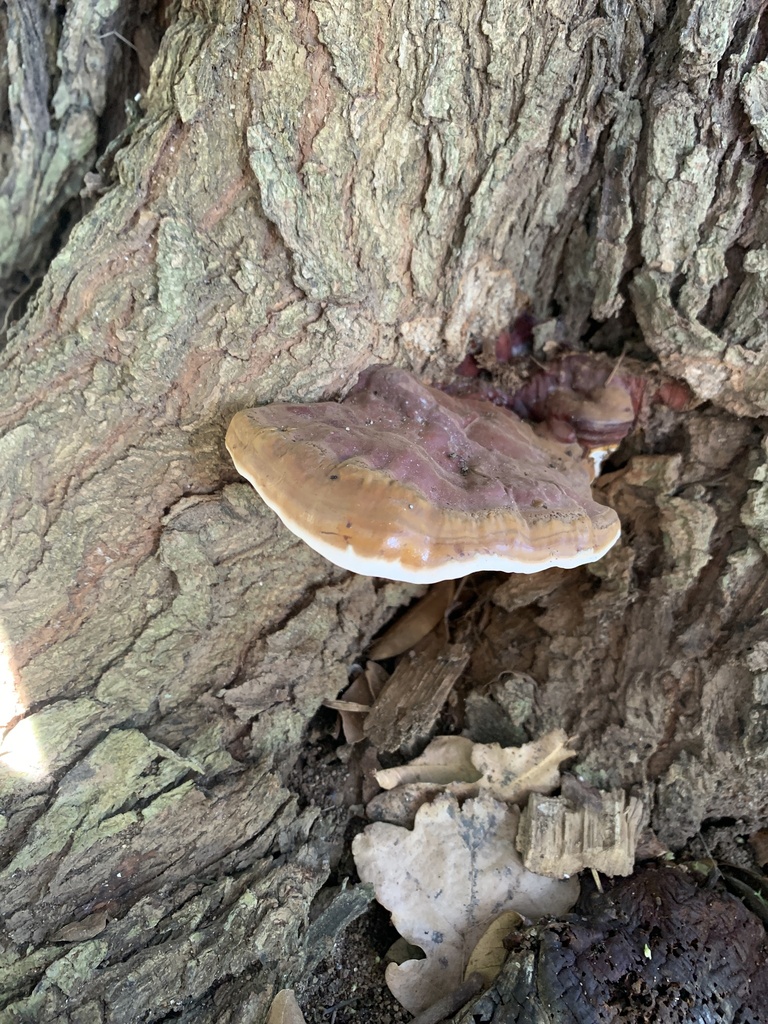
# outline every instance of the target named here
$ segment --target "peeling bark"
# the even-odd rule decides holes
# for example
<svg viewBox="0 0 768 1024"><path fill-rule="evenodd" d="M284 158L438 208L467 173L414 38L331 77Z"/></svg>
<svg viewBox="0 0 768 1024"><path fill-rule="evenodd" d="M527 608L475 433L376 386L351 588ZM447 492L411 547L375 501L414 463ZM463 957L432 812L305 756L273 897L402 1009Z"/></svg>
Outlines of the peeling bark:
<svg viewBox="0 0 768 1024"><path fill-rule="evenodd" d="M488 689L505 669L533 679L530 731L557 724L581 736L581 768L591 780L636 788L653 802L653 825L664 842L680 846L709 819L737 816L748 830L766 820L768 465L761 415L766 414L766 26L761 0L567 4L554 0L423 3L205 0L173 6L144 97L142 120L115 160L116 178L72 230L10 336L0 362L2 626L9 661L3 707L8 724L0 767L0 901L8 920L0 951L0 1021L231 1021L264 1021L272 992L299 977L310 902L328 876L322 818L300 809L284 785L311 715L345 685L348 664L416 588L353 577L331 566L289 535L234 472L222 443L232 412L262 402L329 398L343 392L370 362L398 362L436 381L459 365L469 340L485 341L525 308L571 344L653 360L691 387L696 408L684 414L657 405L602 485L624 522L624 540L603 561L516 598L514 580L489 587L488 622L474 641L469 680ZM45 257L60 211L113 131L93 134L104 103L111 29L130 32L129 4L66 6L72 29L52 39L47 75L62 61L60 89L86 78L77 109L88 130L72 129L75 107L29 79L36 105L28 122L13 80L3 143L0 239L11 272L30 278ZM4 22L10 67L19 46L19 3ZM83 938L63 944L60 930L82 921Z"/></svg>

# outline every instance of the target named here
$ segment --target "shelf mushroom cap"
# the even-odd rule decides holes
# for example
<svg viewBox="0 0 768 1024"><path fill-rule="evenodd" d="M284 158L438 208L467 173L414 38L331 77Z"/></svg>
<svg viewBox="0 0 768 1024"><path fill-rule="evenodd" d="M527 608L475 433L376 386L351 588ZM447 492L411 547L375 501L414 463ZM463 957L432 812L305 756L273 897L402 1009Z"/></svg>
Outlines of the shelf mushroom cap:
<svg viewBox="0 0 768 1024"><path fill-rule="evenodd" d="M486 570L529 574L551 567L575 567L599 559L619 539L620 525L615 511L594 501L590 488L590 467L577 446L566 446L540 436L514 413L481 400L454 398L426 385L406 370L377 365L364 371L343 401L312 404L273 404L237 413L230 424L225 441L236 467L292 532L335 564L363 575L427 584Z"/></svg>

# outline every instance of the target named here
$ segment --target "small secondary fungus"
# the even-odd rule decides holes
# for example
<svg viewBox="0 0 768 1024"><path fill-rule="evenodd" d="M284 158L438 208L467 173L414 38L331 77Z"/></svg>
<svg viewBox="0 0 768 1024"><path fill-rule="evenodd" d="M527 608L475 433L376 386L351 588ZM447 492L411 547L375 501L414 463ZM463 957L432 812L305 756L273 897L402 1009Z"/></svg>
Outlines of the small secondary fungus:
<svg viewBox="0 0 768 1024"><path fill-rule="evenodd" d="M376 365L363 372L343 402L324 402L311 405L275 404L236 413L228 429L226 443L236 467L290 530L333 563L358 573L409 582L432 583L487 569L529 574L552 566L573 567L599 559L617 540L621 528L615 511L592 500L590 464L578 448L543 438L514 413L476 398L455 398L426 385L405 370Z"/></svg>
<svg viewBox="0 0 768 1024"><path fill-rule="evenodd" d="M547 423L553 436L564 442L576 441L586 450L615 449L632 428L637 417L641 395L635 393L641 384L618 374L605 363L583 353L565 357L550 364L515 394L510 407L520 416Z"/></svg>

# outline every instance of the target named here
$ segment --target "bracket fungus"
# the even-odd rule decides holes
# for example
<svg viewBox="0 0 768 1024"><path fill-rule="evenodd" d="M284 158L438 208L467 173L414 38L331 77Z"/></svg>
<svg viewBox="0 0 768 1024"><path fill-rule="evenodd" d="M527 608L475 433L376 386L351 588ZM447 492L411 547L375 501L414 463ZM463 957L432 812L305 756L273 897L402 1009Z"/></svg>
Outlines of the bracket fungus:
<svg viewBox="0 0 768 1024"><path fill-rule="evenodd" d="M364 371L342 402L267 405L235 414L225 440L236 467L290 530L336 565L362 574L415 583L432 583L487 569L529 574L550 567L575 567L598 559L616 542L621 528L615 511L594 501L590 490L591 468L580 449L547 439L510 411L476 398L455 398L426 385L405 370L376 365Z"/></svg>
<svg viewBox="0 0 768 1024"><path fill-rule="evenodd" d="M614 450L634 425L640 408L642 381L616 374L618 364L612 368L605 362L585 354L573 354L554 361L518 390L509 406L519 415L537 422L546 421L553 437L565 442L576 441L589 452Z"/></svg>

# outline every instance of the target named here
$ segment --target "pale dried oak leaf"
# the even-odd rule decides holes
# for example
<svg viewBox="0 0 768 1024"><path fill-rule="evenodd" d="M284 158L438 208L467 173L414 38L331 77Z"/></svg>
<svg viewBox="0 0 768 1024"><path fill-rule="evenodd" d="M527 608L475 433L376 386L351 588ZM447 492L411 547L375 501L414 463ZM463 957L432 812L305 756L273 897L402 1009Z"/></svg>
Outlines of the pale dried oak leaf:
<svg viewBox="0 0 768 1024"><path fill-rule="evenodd" d="M505 748L497 744L475 744L471 757L472 762L481 775L478 785L480 793L484 792L508 803L523 803L531 793L548 794L560 785L559 765L563 761L574 756L577 752L567 746L567 734L561 729L555 729L536 740L515 748Z"/></svg>
<svg viewBox="0 0 768 1024"><path fill-rule="evenodd" d="M453 796L439 795L433 803L420 807L412 831L384 823L375 823L354 839L353 854L361 880L374 884L377 900L391 912L393 924L408 941L424 950L427 959L388 965L385 978L392 993L411 1013L419 1013L461 982L468 958L490 922L508 909L535 920L544 915L560 916L570 909L579 894L576 879L561 881L538 876L525 869L514 847L519 811L486 796L466 801L462 807Z"/></svg>

